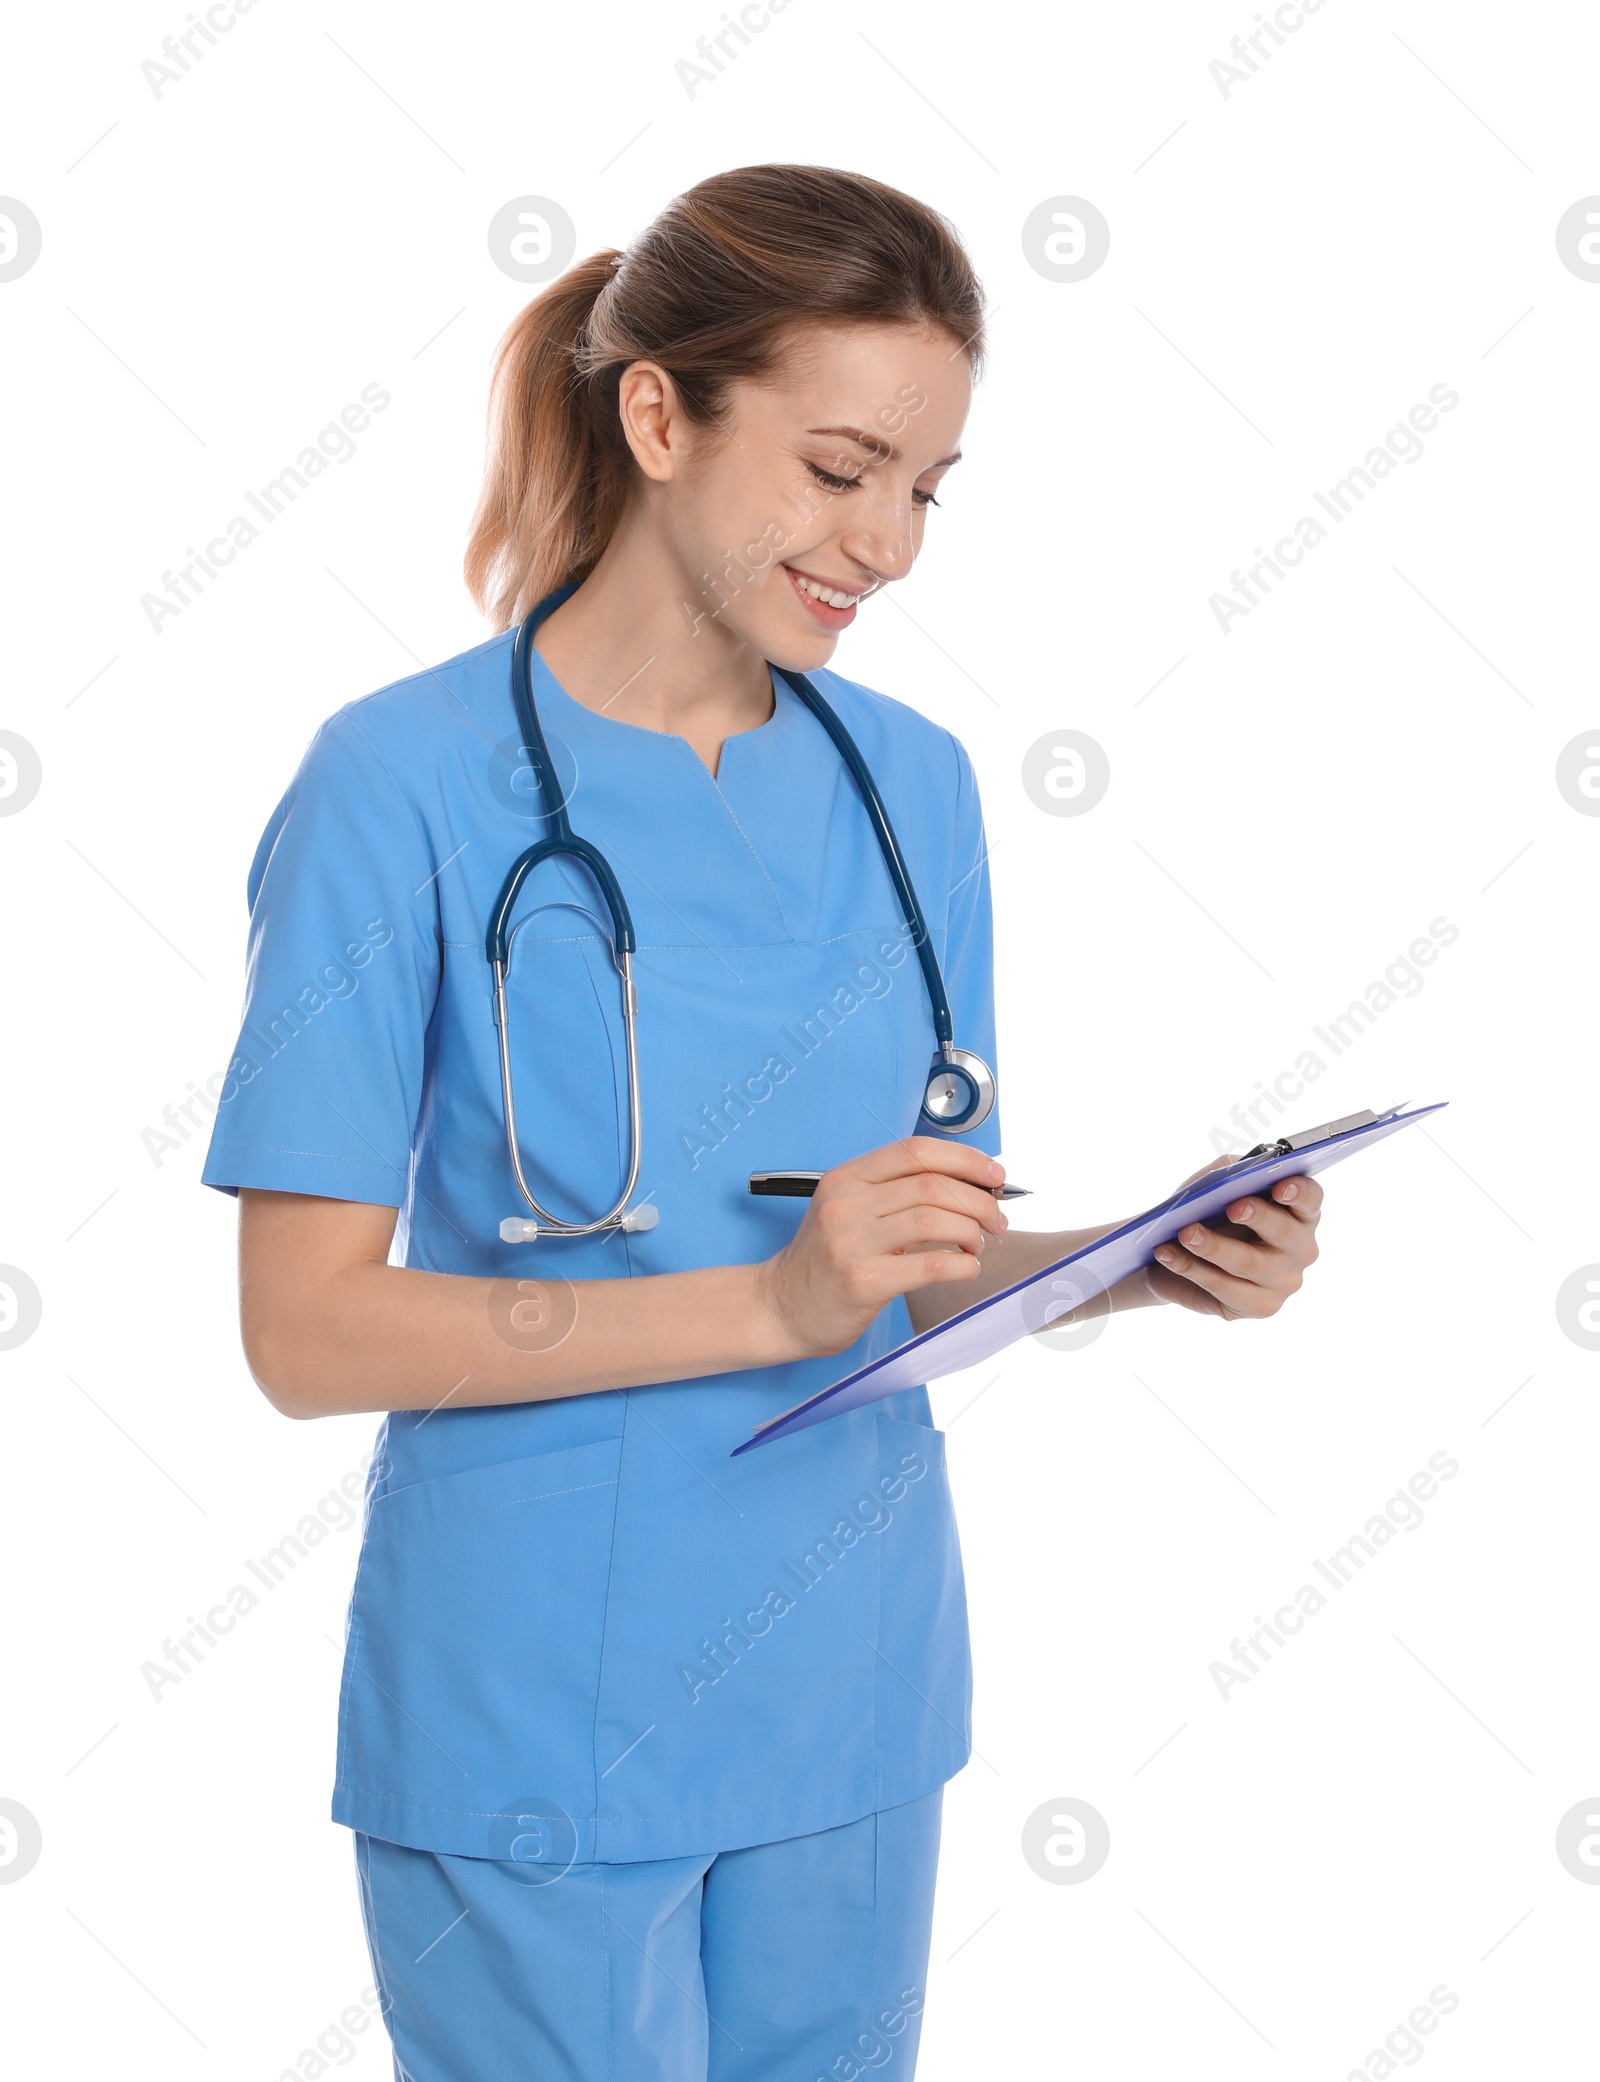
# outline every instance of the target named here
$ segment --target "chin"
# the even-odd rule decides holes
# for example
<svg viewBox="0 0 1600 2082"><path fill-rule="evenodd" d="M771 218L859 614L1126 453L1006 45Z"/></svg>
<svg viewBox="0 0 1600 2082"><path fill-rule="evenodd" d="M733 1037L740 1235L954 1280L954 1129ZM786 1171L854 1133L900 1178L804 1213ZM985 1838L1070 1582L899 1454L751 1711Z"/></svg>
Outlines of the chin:
<svg viewBox="0 0 1600 2082"><path fill-rule="evenodd" d="M765 611L742 619L732 632L774 666L793 672L808 673L829 665L837 646L839 633L808 625L801 609L786 613L782 603L774 603L775 611Z"/></svg>
<svg viewBox="0 0 1600 2082"><path fill-rule="evenodd" d="M764 655L771 664L783 670L807 674L830 665L839 638L821 631L814 636L804 632L785 632L781 638L776 638L764 648Z"/></svg>

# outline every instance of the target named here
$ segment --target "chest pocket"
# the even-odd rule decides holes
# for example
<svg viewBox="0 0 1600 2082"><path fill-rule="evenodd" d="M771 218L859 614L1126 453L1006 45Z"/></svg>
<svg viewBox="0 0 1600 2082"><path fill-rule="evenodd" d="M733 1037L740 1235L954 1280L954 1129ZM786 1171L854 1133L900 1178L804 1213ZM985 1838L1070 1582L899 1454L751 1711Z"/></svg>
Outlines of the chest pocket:
<svg viewBox="0 0 1600 2082"><path fill-rule="evenodd" d="M790 945L722 950L643 948L640 957L640 1043L646 1106L646 1174L668 1190L674 1174L744 1174L755 1168L827 1167L910 1131L915 1112L904 1100L931 1045L931 1029L915 963L886 967L874 951L883 934L875 931L848 934L821 946ZM657 1038L669 1032L677 1045L663 1049Z"/></svg>

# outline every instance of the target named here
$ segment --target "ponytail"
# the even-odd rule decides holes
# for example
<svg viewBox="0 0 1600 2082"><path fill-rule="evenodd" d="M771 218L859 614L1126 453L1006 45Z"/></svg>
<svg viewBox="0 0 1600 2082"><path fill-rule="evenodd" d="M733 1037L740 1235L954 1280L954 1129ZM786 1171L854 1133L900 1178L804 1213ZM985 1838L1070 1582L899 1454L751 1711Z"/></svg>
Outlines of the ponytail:
<svg viewBox="0 0 1600 2082"><path fill-rule="evenodd" d="M634 467L619 420L620 374L634 360L653 359L669 372L690 421L715 425L733 381L770 375L795 329L807 323L929 326L946 331L979 367L982 356L982 294L953 227L927 205L866 177L824 168L768 164L714 176L673 200L624 255L609 249L576 264L524 308L500 342L492 373L487 467L464 559L472 598L500 630L523 618L551 589L586 578L611 540L629 495Z"/></svg>
<svg viewBox="0 0 1600 2082"><path fill-rule="evenodd" d="M614 441L599 420L591 388L575 381L574 355L597 301L610 285L620 256L609 250L575 265L523 309L501 340L492 369L487 467L465 555L465 576L474 600L502 629L523 618L550 590L591 569L620 515L626 484Z"/></svg>

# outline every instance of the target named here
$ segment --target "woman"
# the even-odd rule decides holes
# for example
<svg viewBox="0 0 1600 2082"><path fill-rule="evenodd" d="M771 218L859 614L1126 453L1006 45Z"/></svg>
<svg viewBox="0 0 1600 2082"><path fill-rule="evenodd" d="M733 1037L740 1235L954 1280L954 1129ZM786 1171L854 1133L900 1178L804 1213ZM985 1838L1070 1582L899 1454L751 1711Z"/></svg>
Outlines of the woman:
<svg viewBox="0 0 1600 2082"><path fill-rule="evenodd" d="M576 265L516 319L496 365L490 463L466 570L499 636L339 712L320 730L255 856L247 1013L204 1177L241 1197L242 1327L252 1373L285 1414L385 1411L345 1652L334 1817L355 1830L366 1928L402 2075L424 2082L564 2076L845 2079L888 2045L910 2076L923 2000L942 1785L968 1758L970 1681L962 1580L940 1437L921 1388L731 1459L752 1428L871 1357L1088 1238L1009 1231L982 1078L940 1077L922 959L860 789L811 691L861 749L922 902L960 1040L993 1061L990 900L972 767L947 731L824 668L864 598L908 574L958 448L982 341L979 287L949 226L911 198L847 173L774 165L714 177L677 199L631 248ZM1313 1256L1318 1187L1299 1179L1239 1207L1113 1296L1235 1316L1273 1314ZM628 1059L605 868L568 851L508 880L508 867L567 820L613 870L636 931L642 1168L632 1189ZM524 1196L507 1140L487 919L503 923L506 1032ZM812 1200L751 1198L752 1169L821 1168ZM582 1232L516 1241L535 1203Z"/></svg>

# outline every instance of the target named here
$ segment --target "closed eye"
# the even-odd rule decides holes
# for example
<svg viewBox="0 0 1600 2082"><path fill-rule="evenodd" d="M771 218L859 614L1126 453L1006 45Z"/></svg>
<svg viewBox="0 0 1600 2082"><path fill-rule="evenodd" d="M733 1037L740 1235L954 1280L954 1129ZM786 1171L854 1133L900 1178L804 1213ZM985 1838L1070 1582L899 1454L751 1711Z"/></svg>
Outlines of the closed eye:
<svg viewBox="0 0 1600 2082"><path fill-rule="evenodd" d="M814 463L808 461L806 466L811 472L816 480L831 491L846 492L857 488L861 482L860 476L847 477L829 471ZM932 492L914 489L912 496L915 503L921 507L936 506L940 503Z"/></svg>
<svg viewBox="0 0 1600 2082"><path fill-rule="evenodd" d="M860 481L859 477L847 477L828 471L813 463L808 462L807 466L817 480L831 490L844 491L854 488Z"/></svg>

